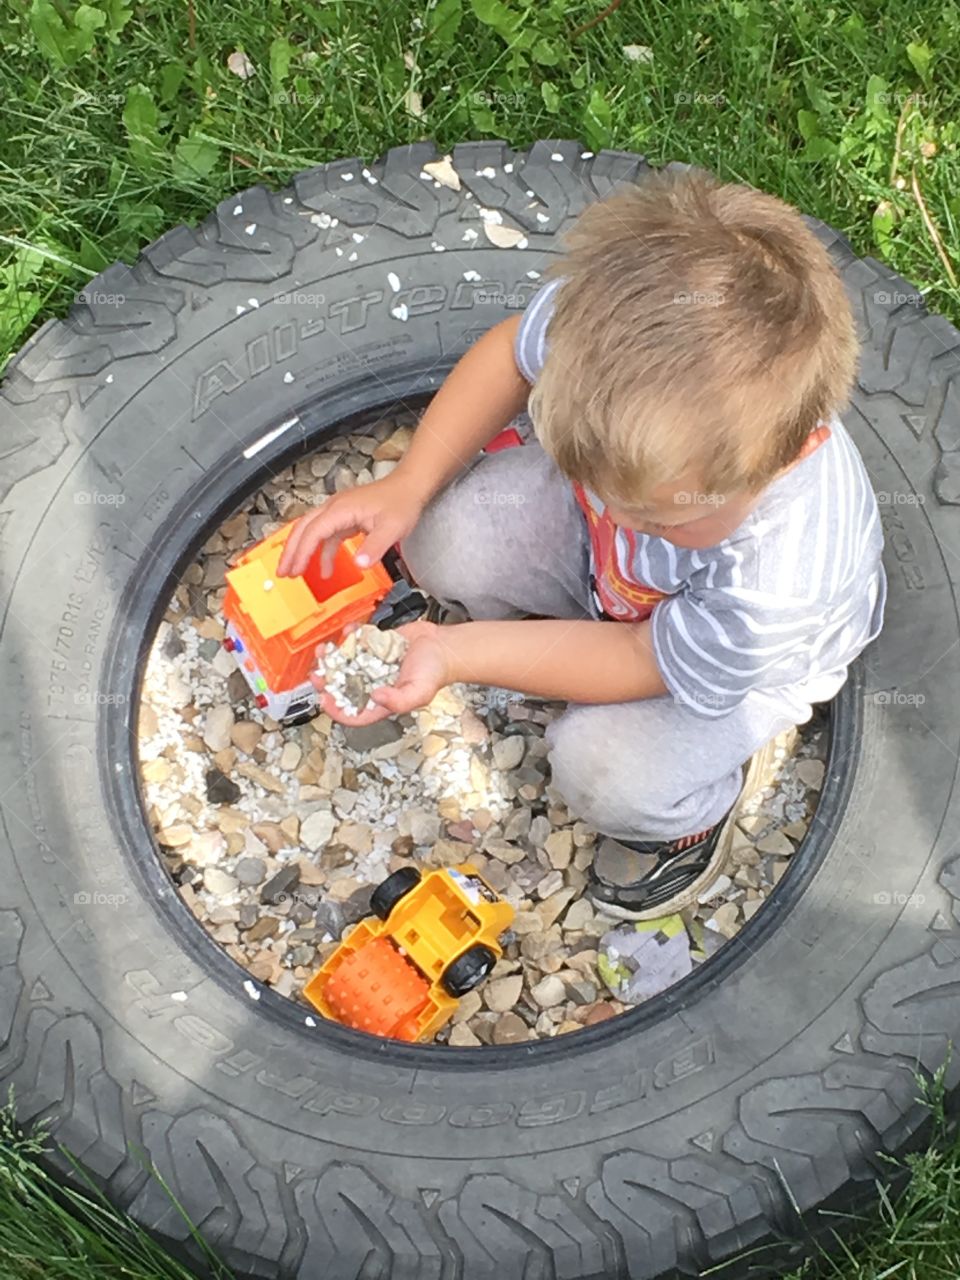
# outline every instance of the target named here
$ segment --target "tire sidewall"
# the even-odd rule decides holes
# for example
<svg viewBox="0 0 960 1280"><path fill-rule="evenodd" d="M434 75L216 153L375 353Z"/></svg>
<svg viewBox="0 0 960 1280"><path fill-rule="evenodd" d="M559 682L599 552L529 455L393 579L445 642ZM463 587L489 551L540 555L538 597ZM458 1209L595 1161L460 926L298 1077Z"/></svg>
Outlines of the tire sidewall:
<svg viewBox="0 0 960 1280"><path fill-rule="evenodd" d="M10 1024L19 1026L8 1068L33 1115L52 1108L58 1138L139 1197L143 1217L153 1202L132 1172L131 1139L159 1152L184 1123L196 1134L209 1124L216 1161L233 1147L252 1155L261 1204L324 1240L316 1181L343 1159L402 1200L411 1221L435 1239L434 1202L460 1204L467 1178L508 1179L533 1197L558 1195L558 1151L569 1187L559 1219L579 1215L610 1265L609 1227L629 1241L620 1161L628 1151L643 1185L678 1177L676 1161L696 1161L724 1186L745 1178L747 1165L769 1166L773 1080L788 1110L813 1106L811 1079L877 1092L889 1102L877 1134L902 1136L919 1122L906 1063L933 1063L959 1012L942 996L931 1019L901 1001L904 990L945 983L957 964L945 954L954 902L949 831L956 818L953 788L960 687L952 565L943 551L958 545L955 513L936 504L929 483L937 450L885 407L882 433L866 397L845 417L879 490L913 489L926 500L886 513L890 591L885 631L866 655L848 707L859 733L831 758L828 786L843 794L844 806L814 833L822 845L789 906L743 930L714 978L605 1029L510 1053L434 1051L372 1044L339 1029L321 1034L269 991L252 1001L240 970L212 945L162 875L136 789L137 686L152 631L171 588L204 534L262 479L348 421L394 403L414 405L434 391L463 349L500 319L523 306L558 245L546 235L525 253L484 246L436 254L427 241L378 227L365 234L362 260L349 264L320 231L299 243L289 271L269 283L231 280L189 290L161 361L151 352L89 374L64 416L67 446L55 464L15 489L2 660L10 710L2 736L9 901L0 915L0 936L14 969ZM817 1202L847 1178L845 1161L827 1162L816 1124L790 1182L803 1205ZM64 1042L88 1045L92 1064L71 1104L55 1095ZM266 1230L259 1242L222 1238L245 1261L281 1252L285 1241ZM190 1173L170 1171L189 1211L206 1203ZM917 635L941 658L918 671ZM439 1218L456 1239L459 1209ZM322 306L276 299L322 294ZM268 431L291 424L254 452ZM459 1226L474 1249L477 1228ZM502 302L475 302L480 290Z"/></svg>

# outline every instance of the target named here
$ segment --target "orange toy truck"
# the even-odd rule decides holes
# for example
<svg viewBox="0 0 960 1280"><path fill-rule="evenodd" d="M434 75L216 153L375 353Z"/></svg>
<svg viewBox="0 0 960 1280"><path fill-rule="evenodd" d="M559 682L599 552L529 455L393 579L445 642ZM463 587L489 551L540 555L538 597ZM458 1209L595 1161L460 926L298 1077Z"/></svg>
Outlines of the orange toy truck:
<svg viewBox="0 0 960 1280"><path fill-rule="evenodd" d="M276 571L294 520L267 537L246 550L226 575L227 589L222 609L227 623L224 647L234 655L258 706L282 725L294 725L310 719L319 710L319 698L309 678L318 645L328 641L340 644L347 624L371 623L385 629L413 620L427 611L427 598L409 582L397 545L383 556L382 562L362 569L353 559L363 537L344 538L337 551L331 578L321 578L319 552L301 577L279 578ZM486 454L523 444L518 431L508 426L485 446Z"/></svg>
<svg viewBox="0 0 960 1280"><path fill-rule="evenodd" d="M415 867L400 868L380 884L371 896L371 907L380 921L362 919L304 987L303 995L325 1017L370 1034L411 1042L430 1040L455 1012L459 998L482 982L503 952L498 936L512 924L514 909L497 895L471 865L430 871L424 878Z"/></svg>
<svg viewBox="0 0 960 1280"><path fill-rule="evenodd" d="M339 545L330 578L321 578L319 553L300 577L278 577L276 569L294 521L247 549L226 575L227 588L222 609L227 622L224 645L234 656L259 706L276 721L288 725L308 720L319 708L319 698L308 677L316 665L315 654L318 645L326 641L341 642L346 625L370 622L385 627L408 621L422 613L427 601L405 581L399 556L393 551L383 561L362 569L353 559L363 536L347 538Z"/></svg>

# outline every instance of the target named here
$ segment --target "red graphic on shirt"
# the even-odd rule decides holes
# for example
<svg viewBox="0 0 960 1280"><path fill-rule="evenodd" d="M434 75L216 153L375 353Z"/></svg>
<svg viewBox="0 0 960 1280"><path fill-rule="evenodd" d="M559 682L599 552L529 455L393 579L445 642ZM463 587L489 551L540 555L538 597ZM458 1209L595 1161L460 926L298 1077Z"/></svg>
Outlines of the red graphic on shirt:
<svg viewBox="0 0 960 1280"><path fill-rule="evenodd" d="M624 574L617 552L616 539L619 528L611 519L605 510L598 516L581 485L573 484L574 493L587 521L592 548L596 595L604 612L619 621L642 621L649 617L657 603L669 594L650 587ZM631 530L623 530L632 556L636 553L636 533Z"/></svg>

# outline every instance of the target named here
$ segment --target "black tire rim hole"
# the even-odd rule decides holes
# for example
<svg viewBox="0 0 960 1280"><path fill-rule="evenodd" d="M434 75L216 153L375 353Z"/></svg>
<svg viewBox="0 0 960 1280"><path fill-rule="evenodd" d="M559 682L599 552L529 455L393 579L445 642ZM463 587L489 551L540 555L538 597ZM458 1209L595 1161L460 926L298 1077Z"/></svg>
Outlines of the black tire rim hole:
<svg viewBox="0 0 960 1280"><path fill-rule="evenodd" d="M316 1018L316 1030L305 1025L306 1007L262 985L257 1010L302 1036L325 1035L348 1051L380 1057L386 1045L411 1064L473 1067L481 1055L485 1066L540 1064L552 1054L591 1050L620 1036L635 1035L718 986L772 934L799 899L825 855L846 804L859 750L863 674L859 663L853 663L848 680L828 708L829 742L824 785L807 833L788 870L757 913L719 951L674 986L618 1016L570 1034L509 1046L449 1049L443 1045L386 1041ZM144 671L160 622L175 589L209 537L229 516L247 508L262 485L294 463L320 451L331 439L371 429L377 422L420 411L431 398L423 383L435 386L447 372L431 366L430 370L408 370L392 398L357 407L362 392L310 402L298 411L299 429L275 451L264 449L262 460L237 477L238 464L194 488L168 518L153 559L123 601L108 668L130 692L134 727L139 716ZM108 722L101 725L107 739L105 759L124 760L130 767L108 769L106 777L115 818L125 834L128 854L184 948L234 995L248 976L182 902L162 859L146 816L134 733L120 733ZM148 617L140 632L136 665L115 645L120 636L130 643L129 616L138 612ZM183 531L188 517L193 527L188 536ZM275 426L264 427L265 437Z"/></svg>

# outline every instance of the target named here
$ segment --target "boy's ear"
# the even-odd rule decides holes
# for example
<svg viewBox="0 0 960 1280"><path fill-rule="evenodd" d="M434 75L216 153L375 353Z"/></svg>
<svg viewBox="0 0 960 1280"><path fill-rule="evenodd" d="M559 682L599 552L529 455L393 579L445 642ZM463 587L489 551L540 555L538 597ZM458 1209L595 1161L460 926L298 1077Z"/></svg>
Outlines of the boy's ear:
<svg viewBox="0 0 960 1280"><path fill-rule="evenodd" d="M809 433L797 456L796 461L798 462L809 456L819 447L829 439L832 433L828 424L820 422L814 430Z"/></svg>

